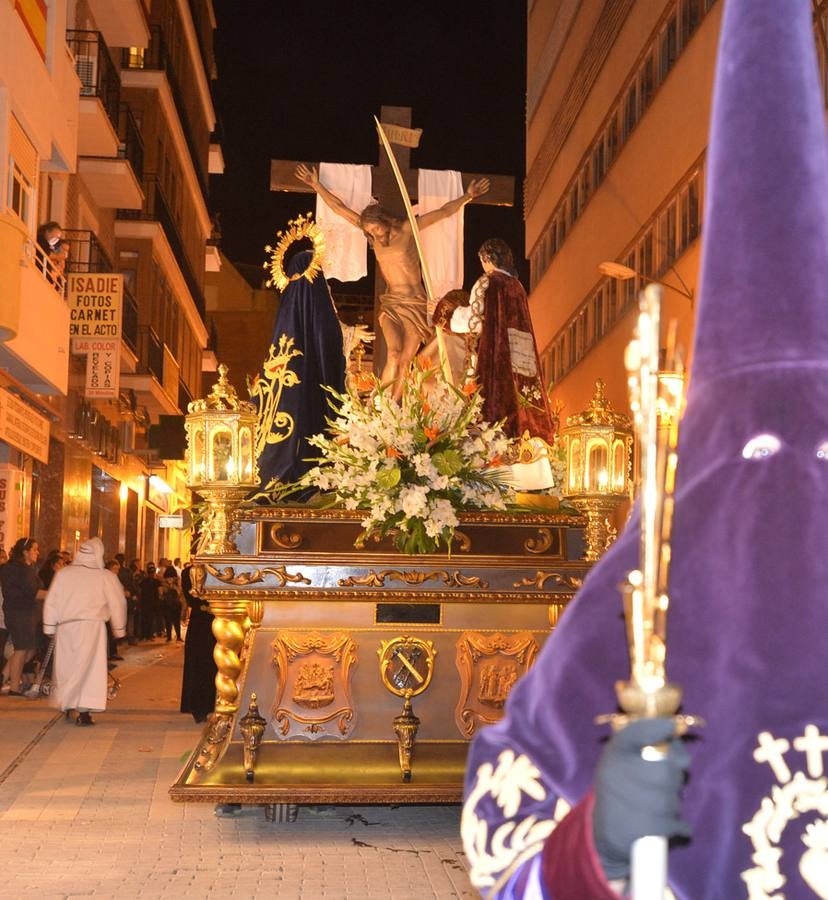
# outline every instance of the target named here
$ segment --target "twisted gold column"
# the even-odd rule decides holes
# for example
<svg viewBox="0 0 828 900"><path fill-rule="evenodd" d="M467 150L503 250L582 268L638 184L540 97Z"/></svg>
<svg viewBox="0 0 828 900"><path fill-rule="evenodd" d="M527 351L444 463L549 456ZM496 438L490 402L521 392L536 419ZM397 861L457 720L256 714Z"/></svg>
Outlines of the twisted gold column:
<svg viewBox="0 0 828 900"><path fill-rule="evenodd" d="M248 625L248 604L246 600L210 600L210 606L215 618L212 624L212 631L216 641L213 656L218 670L215 678L216 690L216 714L222 715L226 714L235 715L239 707L239 691L237 682L242 669L241 660L241 653Z"/></svg>
<svg viewBox="0 0 828 900"><path fill-rule="evenodd" d="M217 600L209 599L210 608L214 616L212 631L216 641L213 656L218 670L215 678L216 692L215 710L203 740L195 766L197 770L208 771L216 764L224 753L231 737L234 719L239 709L239 677L242 671L241 653L250 624L248 613L248 601L243 599Z"/></svg>

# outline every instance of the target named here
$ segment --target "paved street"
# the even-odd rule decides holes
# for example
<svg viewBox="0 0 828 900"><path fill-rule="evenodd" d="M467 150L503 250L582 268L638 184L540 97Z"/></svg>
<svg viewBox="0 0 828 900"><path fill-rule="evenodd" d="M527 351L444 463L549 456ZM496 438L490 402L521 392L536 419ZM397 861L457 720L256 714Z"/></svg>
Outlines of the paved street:
<svg viewBox="0 0 828 900"><path fill-rule="evenodd" d="M196 741L201 728L178 711L182 646L157 642L127 649L117 673L123 683L119 694L93 728L77 728L48 705L48 700L0 697L0 854L3 864L0 898L155 897L414 898L474 897L462 862L458 807L301 807L296 823L267 823L261 808L246 809L238 818L216 818L212 805L171 803L166 792Z"/></svg>

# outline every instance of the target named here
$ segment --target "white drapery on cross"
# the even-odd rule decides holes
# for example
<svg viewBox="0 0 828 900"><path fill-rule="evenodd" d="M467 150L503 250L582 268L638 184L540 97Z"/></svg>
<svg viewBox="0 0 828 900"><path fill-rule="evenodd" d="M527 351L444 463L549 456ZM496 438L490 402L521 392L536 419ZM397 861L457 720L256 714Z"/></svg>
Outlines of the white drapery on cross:
<svg viewBox="0 0 828 900"><path fill-rule="evenodd" d="M316 205L316 220L325 235L326 247L324 266L325 278L334 278L343 282L359 280L367 275L367 241L363 232L332 211L318 195ZM371 166L364 165L321 163L319 169L320 182L340 199L349 208L359 212L372 202L371 185Z"/></svg>
<svg viewBox="0 0 828 900"><path fill-rule="evenodd" d="M451 290L462 288L464 276L463 247L464 231L464 216L462 208L458 213L421 231L421 242L428 267L435 299L439 299ZM418 169L418 202L416 211L419 216L439 208L446 203L463 195L462 175L459 171Z"/></svg>

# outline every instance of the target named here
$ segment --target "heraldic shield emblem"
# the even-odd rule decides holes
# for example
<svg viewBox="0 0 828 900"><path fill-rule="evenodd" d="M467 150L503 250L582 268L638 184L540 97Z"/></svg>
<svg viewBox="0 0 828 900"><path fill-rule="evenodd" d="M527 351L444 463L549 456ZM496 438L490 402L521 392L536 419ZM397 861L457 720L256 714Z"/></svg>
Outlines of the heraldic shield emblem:
<svg viewBox="0 0 828 900"><path fill-rule="evenodd" d="M313 740L323 737L343 739L349 735L355 725L355 713L351 697L350 671L356 660L356 645L347 633L291 632L279 632L272 644L272 659L277 671L278 683L272 718L277 735L282 738L307 738Z"/></svg>
<svg viewBox="0 0 828 900"><path fill-rule="evenodd" d="M461 691L454 719L463 736L470 739L481 725L493 724L502 717L504 704L513 686L532 664L539 648L531 632L522 632L506 635L500 633L488 634L476 632L464 632L457 642L456 664L461 678Z"/></svg>

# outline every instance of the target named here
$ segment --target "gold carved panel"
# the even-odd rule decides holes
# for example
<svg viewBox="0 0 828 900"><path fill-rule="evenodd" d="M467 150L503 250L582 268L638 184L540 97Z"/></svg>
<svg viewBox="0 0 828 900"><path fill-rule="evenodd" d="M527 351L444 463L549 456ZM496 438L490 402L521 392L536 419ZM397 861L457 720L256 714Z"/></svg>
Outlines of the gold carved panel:
<svg viewBox="0 0 828 900"><path fill-rule="evenodd" d="M282 631L278 633L271 646L273 662L277 670L277 691L272 713L274 727L278 736L283 739L301 737L313 740L323 737L343 739L349 736L355 724L355 712L351 697L351 669L357 660L356 645L346 632L319 633Z"/></svg>
<svg viewBox="0 0 828 900"><path fill-rule="evenodd" d="M455 721L464 737L471 738L480 726L496 723L502 716L504 704L513 686L532 665L539 648L531 632L485 634L476 632L464 632L457 641L456 663L461 679L461 688L459 700L455 713Z"/></svg>

